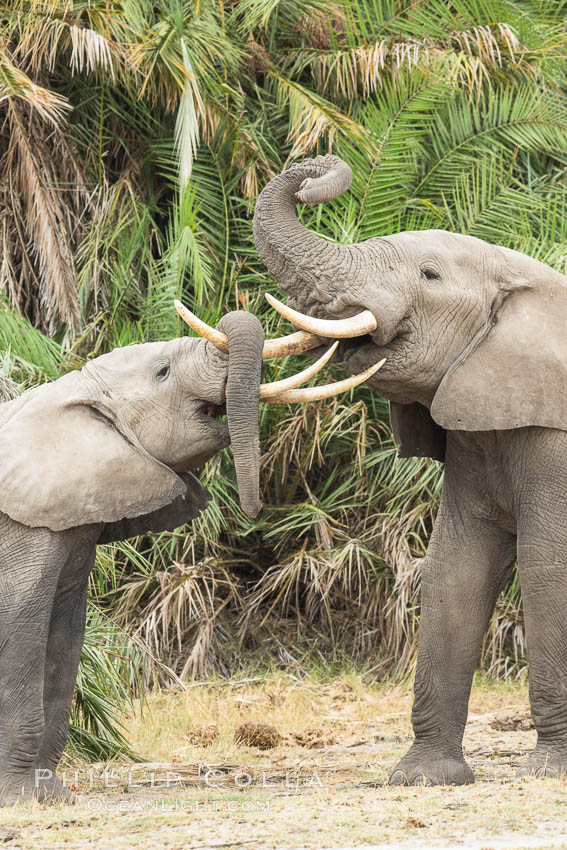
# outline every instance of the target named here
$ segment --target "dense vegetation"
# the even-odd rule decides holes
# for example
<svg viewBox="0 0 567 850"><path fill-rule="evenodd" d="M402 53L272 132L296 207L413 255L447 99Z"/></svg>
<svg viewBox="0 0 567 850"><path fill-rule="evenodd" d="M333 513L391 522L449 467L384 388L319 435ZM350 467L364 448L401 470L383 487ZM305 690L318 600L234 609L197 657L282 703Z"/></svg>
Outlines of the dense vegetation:
<svg viewBox="0 0 567 850"><path fill-rule="evenodd" d="M263 292L275 290L252 245L251 218L259 189L292 160L333 149L356 171L352 191L325 208L303 211L304 222L334 241L349 242L399 230L438 227L470 234L524 251L564 271L567 242L566 189L567 131L566 0L269 0L7 0L0 12L0 181L0 390L5 396L52 378L115 346L185 334L171 306L177 296L213 326L227 309L246 308L260 316L269 335L285 330L264 303ZM113 739L112 706L126 697L142 666L150 680L167 682L269 662L295 666L358 659L379 675L405 673L414 658L420 566L439 492L442 469L436 462L396 459L385 402L364 389L334 400L301 407L269 406L262 410L264 512L252 522L238 508L230 450L211 461L201 476L216 500L194 526L103 548L92 578L89 639L84 653L76 705L77 740L95 752ZM501 598L484 650L482 663L494 674L515 674L523 669L523 634L516 577ZM288 358L271 366L279 377L298 366Z"/></svg>

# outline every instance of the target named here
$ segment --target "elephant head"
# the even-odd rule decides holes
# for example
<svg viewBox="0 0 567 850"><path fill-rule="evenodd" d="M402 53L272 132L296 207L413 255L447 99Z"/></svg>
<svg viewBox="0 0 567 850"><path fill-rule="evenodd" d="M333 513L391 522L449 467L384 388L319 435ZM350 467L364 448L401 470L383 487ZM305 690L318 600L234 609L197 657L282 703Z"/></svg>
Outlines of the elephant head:
<svg viewBox="0 0 567 850"><path fill-rule="evenodd" d="M297 220L295 205L299 200L313 206L338 196L349 187L352 177L351 168L335 156L323 156L293 166L266 185L257 202L254 223L255 246L296 310L291 310L268 296L269 301L295 324L320 338L343 338L336 355L350 371L364 369L386 357L385 366L368 383L392 402L392 422L403 455L443 457L444 430L494 430L536 425L567 429L567 396L564 391L567 366L567 336L563 330L567 304L567 278L542 263L513 250L491 245L476 238L443 231L404 232L389 236L379 236L354 245L334 245L305 229Z"/></svg>
<svg viewBox="0 0 567 850"><path fill-rule="evenodd" d="M174 517L183 514L178 500L186 500L186 518L199 514L211 497L190 472L231 442L242 508L253 517L260 511L258 409L260 399L278 400L295 386L315 373L332 356L330 351L318 363L292 378L266 385L261 384L262 357L295 351L309 334L298 333L287 339L265 342L261 322L244 310L226 314L212 334L213 342L188 337L115 349L52 383L36 388L0 406L0 443L3 455L0 471L0 512L23 524L58 531L90 523L118 524L124 519L147 516L175 503ZM193 315L178 303L184 317ZM227 412L227 423L217 418ZM159 514L165 528L169 519Z"/></svg>

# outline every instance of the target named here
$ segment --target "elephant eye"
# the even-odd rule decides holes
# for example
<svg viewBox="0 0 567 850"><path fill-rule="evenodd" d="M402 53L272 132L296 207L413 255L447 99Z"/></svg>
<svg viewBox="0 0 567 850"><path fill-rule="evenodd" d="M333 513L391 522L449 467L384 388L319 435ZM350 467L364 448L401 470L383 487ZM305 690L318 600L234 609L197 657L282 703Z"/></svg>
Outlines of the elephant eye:
<svg viewBox="0 0 567 850"><path fill-rule="evenodd" d="M159 366L155 374L156 379L161 381L165 380L168 376L170 371L170 363L167 361L163 361Z"/></svg>
<svg viewBox="0 0 567 850"><path fill-rule="evenodd" d="M434 269L430 267L423 267L421 271L425 278L429 280L436 280L440 279L439 273Z"/></svg>

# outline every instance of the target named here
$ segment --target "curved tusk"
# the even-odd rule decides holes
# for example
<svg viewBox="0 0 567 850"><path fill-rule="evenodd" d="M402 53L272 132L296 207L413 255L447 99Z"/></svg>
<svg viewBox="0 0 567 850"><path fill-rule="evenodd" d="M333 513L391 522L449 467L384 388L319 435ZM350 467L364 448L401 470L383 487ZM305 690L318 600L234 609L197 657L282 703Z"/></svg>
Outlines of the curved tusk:
<svg viewBox="0 0 567 850"><path fill-rule="evenodd" d="M364 335L375 330L377 326L377 322L371 311L365 310L355 316L340 320L331 320L314 318L301 313L293 309L281 302L269 293L265 293L265 297L273 308L295 325L313 334L328 338L351 338Z"/></svg>
<svg viewBox="0 0 567 850"><path fill-rule="evenodd" d="M378 371L385 362L385 358L378 363L363 372L349 378L331 384L320 386L289 390L275 397L267 399L268 403L295 402L312 402L330 397L354 388L368 379Z"/></svg>
<svg viewBox="0 0 567 850"><path fill-rule="evenodd" d="M304 370L289 377L275 382L260 384L259 391L259 396L260 400L265 400L270 399L282 393L297 387L312 377L323 368L333 355L339 343L336 341L320 358Z"/></svg>
<svg viewBox="0 0 567 850"><path fill-rule="evenodd" d="M198 334L208 340L221 350L228 352L228 340L225 334L211 327L201 320L179 301L175 298L174 305L178 313L185 323L190 327Z"/></svg>
<svg viewBox="0 0 567 850"><path fill-rule="evenodd" d="M262 355L264 359L296 354L321 346L321 341L311 334L304 331L300 331L283 337L265 341ZM221 350L228 352L228 340L225 334L211 327L201 320L179 301L175 299L174 305L178 313L185 323L199 335L208 340Z"/></svg>
<svg viewBox="0 0 567 850"><path fill-rule="evenodd" d="M265 340L262 357L265 359L294 354L298 354L322 345L321 340L312 334L305 331L300 331L283 337L273 339Z"/></svg>

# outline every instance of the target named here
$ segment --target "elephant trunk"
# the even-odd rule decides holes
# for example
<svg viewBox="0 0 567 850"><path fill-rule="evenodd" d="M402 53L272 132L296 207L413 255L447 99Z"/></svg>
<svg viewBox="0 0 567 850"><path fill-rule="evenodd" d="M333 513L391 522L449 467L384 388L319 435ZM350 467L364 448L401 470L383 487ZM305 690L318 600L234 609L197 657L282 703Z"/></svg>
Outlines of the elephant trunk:
<svg viewBox="0 0 567 850"><path fill-rule="evenodd" d="M259 497L259 471L260 455L258 415L259 407L259 387L261 379L264 332L261 324L256 317L246 311L235 311L225 315L217 327L227 335L229 348L229 360L226 390L226 405L229 431L234 458L241 506L249 516L255 517L262 507Z"/></svg>
<svg viewBox="0 0 567 850"><path fill-rule="evenodd" d="M341 268L351 269L350 247L334 244L320 238L299 223L296 213L296 204L298 200L314 206L339 196L349 187L352 179L352 172L348 165L336 156L328 155L309 159L295 165L270 181L261 193L256 204L253 226L254 238L257 249L269 271L283 289L295 300L305 297L305 291L317 291L327 268L331 279L341 275Z"/></svg>

